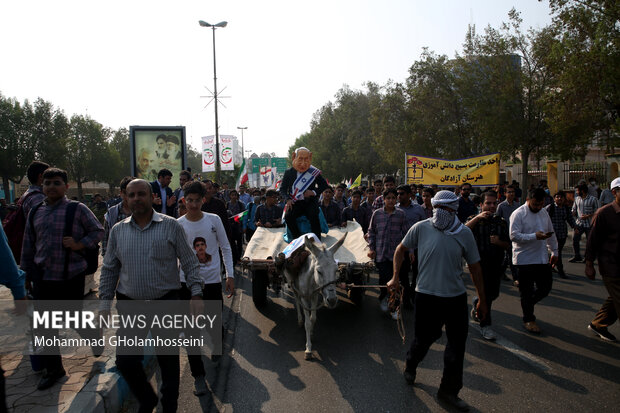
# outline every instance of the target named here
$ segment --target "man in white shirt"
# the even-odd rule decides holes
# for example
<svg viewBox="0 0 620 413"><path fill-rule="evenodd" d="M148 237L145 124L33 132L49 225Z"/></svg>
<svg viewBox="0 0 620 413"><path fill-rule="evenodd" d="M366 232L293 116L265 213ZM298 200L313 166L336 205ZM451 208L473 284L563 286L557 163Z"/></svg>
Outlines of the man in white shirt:
<svg viewBox="0 0 620 413"><path fill-rule="evenodd" d="M555 265L558 259L558 246L557 239L554 233L552 222L547 212L543 207L545 195L545 191L540 187L529 191L526 203L511 213L510 234L513 249L512 256L512 263L518 267L520 292L524 326L528 332L539 334L541 330L536 323L536 318L534 314L534 305L548 295L552 286L552 274L551 267ZM553 254L548 258L548 250Z"/></svg>
<svg viewBox="0 0 620 413"><path fill-rule="evenodd" d="M206 257L198 256L200 263L200 274L204 283L203 294L203 299L223 301L220 268L220 249L223 257L226 271L226 290L230 295L234 294L234 272L232 252L222 221L218 215L201 211L206 189L202 182L195 181L186 184L183 188L185 201L188 212L178 220L186 234L189 245L194 248L198 239L206 244ZM188 359L192 375L195 381L195 389L194 393L198 396L206 394L207 390L205 379L205 372L200 353L188 352ZM182 286L180 293L180 299L187 299L191 298L191 293L185 286L185 275L182 270L180 274ZM211 359L215 362L219 360L219 355L212 355Z"/></svg>

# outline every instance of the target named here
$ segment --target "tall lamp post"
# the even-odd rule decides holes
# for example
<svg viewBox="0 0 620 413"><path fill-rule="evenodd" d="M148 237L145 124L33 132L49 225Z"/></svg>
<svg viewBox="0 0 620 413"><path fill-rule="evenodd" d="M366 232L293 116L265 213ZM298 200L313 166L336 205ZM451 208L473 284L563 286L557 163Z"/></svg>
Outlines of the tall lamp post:
<svg viewBox="0 0 620 413"><path fill-rule="evenodd" d="M244 158L244 130L248 129L246 128L248 127L238 127L236 128L241 130L242 140L242 158Z"/></svg>
<svg viewBox="0 0 620 413"><path fill-rule="evenodd" d="M219 150L220 152L219 143L218 111L218 97L217 86L216 63L215 38L215 32L216 28L223 28L227 26L227 22L223 21L213 25L206 22L200 19L199 25L203 27L208 27L212 28L213 38L213 55L214 77L214 92L215 114L215 136L216 146L215 169L215 181L219 183L220 181L220 175Z"/></svg>

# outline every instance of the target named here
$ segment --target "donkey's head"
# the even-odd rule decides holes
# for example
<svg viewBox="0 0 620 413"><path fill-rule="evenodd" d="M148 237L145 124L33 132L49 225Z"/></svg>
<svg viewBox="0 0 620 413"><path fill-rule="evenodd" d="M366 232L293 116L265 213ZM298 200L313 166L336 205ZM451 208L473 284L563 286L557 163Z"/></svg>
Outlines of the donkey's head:
<svg viewBox="0 0 620 413"><path fill-rule="evenodd" d="M326 248L324 244L316 244L309 238L304 238L304 244L311 253L313 261L310 268L313 273L311 275L316 286L315 288L319 288L323 297L324 305L329 308L334 308L337 304L337 296L335 284L338 277L338 266L334 258L334 254L342 245L348 233L345 233L343 237L330 248Z"/></svg>

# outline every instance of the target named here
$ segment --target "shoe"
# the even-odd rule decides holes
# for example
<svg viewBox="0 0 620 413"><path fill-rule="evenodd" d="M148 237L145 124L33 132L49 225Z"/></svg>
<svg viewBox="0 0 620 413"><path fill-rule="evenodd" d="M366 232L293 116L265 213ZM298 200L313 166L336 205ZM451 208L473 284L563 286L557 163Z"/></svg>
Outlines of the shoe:
<svg viewBox="0 0 620 413"><path fill-rule="evenodd" d="M607 328L605 327L597 327L590 323L588 327L588 329L596 334L602 339L609 342L616 342L617 340L615 336L609 332Z"/></svg>
<svg viewBox="0 0 620 413"><path fill-rule="evenodd" d="M144 404L140 404L139 406L138 413L152 413L153 411L157 406L159 401L158 397L154 394L152 394L152 399L148 402Z"/></svg>
<svg viewBox="0 0 620 413"><path fill-rule="evenodd" d="M398 312L394 311L396 312L391 312L391 314L390 314L392 319L394 320L398 320Z"/></svg>
<svg viewBox="0 0 620 413"><path fill-rule="evenodd" d="M441 389L439 389L437 393L437 398L441 401L447 404L460 411L466 412L470 409L469 405L461 399L456 395L450 394L446 392Z"/></svg>
<svg viewBox="0 0 620 413"><path fill-rule="evenodd" d="M380 303L380 307L381 311L385 313L386 312L388 311L388 300L387 296L383 298Z"/></svg>
<svg viewBox="0 0 620 413"><path fill-rule="evenodd" d="M413 385L415 381L416 376L416 372L414 370L413 372L409 370L406 369L403 371L403 375L407 384L409 385Z"/></svg>
<svg viewBox="0 0 620 413"><path fill-rule="evenodd" d="M482 337L486 340L492 341L496 340L497 337L495 333L490 326L482 326L481 329Z"/></svg>
<svg viewBox="0 0 620 413"><path fill-rule="evenodd" d="M194 389L194 395L199 396L201 396L207 393L208 391L206 384L205 377L203 376L197 376L199 377L195 377L194 382L195 391Z"/></svg>
<svg viewBox="0 0 620 413"><path fill-rule="evenodd" d="M532 321L524 323L524 326L525 328L528 332L536 334L540 334L541 332L540 328L537 325L535 321Z"/></svg>
<svg viewBox="0 0 620 413"><path fill-rule="evenodd" d="M67 375L63 367L58 370L53 370L50 372L46 372L39 382L37 386L37 390L43 390L47 389L51 387L55 384L57 380Z"/></svg>
<svg viewBox="0 0 620 413"><path fill-rule="evenodd" d="M517 280L516 279L513 283L513 284L515 287L519 287L519 281Z"/></svg>
<svg viewBox="0 0 620 413"><path fill-rule="evenodd" d="M578 256L575 256L569 260L568 261L568 262L573 263L578 263L583 262L583 260L582 258Z"/></svg>
<svg viewBox="0 0 620 413"><path fill-rule="evenodd" d="M480 322L479 318L477 316L477 311L476 311L478 300L479 300L478 297L474 297L472 301L472 307L470 315L471 315L472 320L477 321L475 322Z"/></svg>

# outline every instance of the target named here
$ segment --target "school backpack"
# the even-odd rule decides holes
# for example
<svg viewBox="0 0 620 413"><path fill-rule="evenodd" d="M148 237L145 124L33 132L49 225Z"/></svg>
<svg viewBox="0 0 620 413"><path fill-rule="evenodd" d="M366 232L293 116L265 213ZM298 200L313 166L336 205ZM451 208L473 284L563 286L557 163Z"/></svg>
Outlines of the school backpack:
<svg viewBox="0 0 620 413"><path fill-rule="evenodd" d="M27 198L39 192L30 192L24 197L18 200L16 209L10 211L2 222L3 229L7 237L9 246L15 258L16 264L20 264L21 253L25 227L26 219L24 212L23 205Z"/></svg>
<svg viewBox="0 0 620 413"><path fill-rule="evenodd" d="M87 275L95 273L98 267L99 245L97 244L95 248L85 248L79 251L72 251L82 256L86 260L87 268L79 275ZM69 201L66 211L65 217L64 234L63 236L72 236L73 221L74 219L76 210L79 202L75 201ZM31 232L35 235L34 226L34 215L36 211L42 204L42 203L33 207L29 216L30 218ZM65 254L64 270L64 274L68 276L69 254Z"/></svg>

